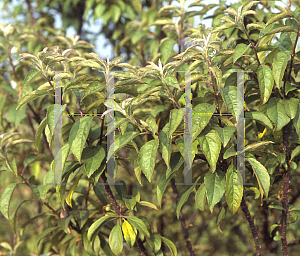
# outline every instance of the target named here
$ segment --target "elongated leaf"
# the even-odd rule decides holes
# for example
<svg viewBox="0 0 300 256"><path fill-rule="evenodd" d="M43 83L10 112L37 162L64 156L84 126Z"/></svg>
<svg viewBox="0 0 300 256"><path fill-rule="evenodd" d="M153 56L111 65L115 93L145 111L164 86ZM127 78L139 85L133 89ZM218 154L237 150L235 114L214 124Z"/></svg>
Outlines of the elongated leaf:
<svg viewBox="0 0 300 256"><path fill-rule="evenodd" d="M230 165L227 171L226 176L226 201L229 209L233 216L235 214L239 207L243 196L243 180L241 175L239 171L237 171L234 165Z"/></svg>
<svg viewBox="0 0 300 256"><path fill-rule="evenodd" d="M159 140L151 140L141 147L139 154L139 164L142 170L149 181L150 182L151 182L151 178L154 170L155 165L156 155L159 144Z"/></svg>
<svg viewBox="0 0 300 256"><path fill-rule="evenodd" d="M162 56L162 64L165 65L167 61L170 57L173 51L173 47L175 43L175 40L173 39L167 38L169 39L164 40L161 45L160 49Z"/></svg>
<svg viewBox="0 0 300 256"><path fill-rule="evenodd" d="M165 81L167 84L168 85L169 85L178 89L181 89L177 80L176 77L172 76L166 76Z"/></svg>
<svg viewBox="0 0 300 256"><path fill-rule="evenodd" d="M35 137L35 146L40 153L42 151L41 142L40 144L41 140L41 139L43 132L43 131L45 128L47 124L47 117L45 117L40 124L36 132Z"/></svg>
<svg viewBox="0 0 300 256"><path fill-rule="evenodd" d="M250 44L247 46L246 44L240 43L242 44L238 44L235 49L235 51L233 57L233 63L234 63L245 53L248 48L249 48Z"/></svg>
<svg viewBox="0 0 300 256"><path fill-rule="evenodd" d="M193 190L194 189L194 185L192 186L190 186L182 195L179 199L178 202L176 211L177 213L177 219L179 219L179 215L182 207L184 203L188 200L190 194Z"/></svg>
<svg viewBox="0 0 300 256"><path fill-rule="evenodd" d="M229 126L222 128L219 127L213 128L217 131L220 138L222 142L224 148L225 148L229 141L232 135L236 130L237 129L233 126Z"/></svg>
<svg viewBox="0 0 300 256"><path fill-rule="evenodd" d="M284 75L285 69L286 69L289 58L289 52L287 51L285 52L278 52L273 60L272 66L273 68L273 76L276 84L279 89L280 87L280 85Z"/></svg>
<svg viewBox="0 0 300 256"><path fill-rule="evenodd" d="M228 86L221 90L222 94L223 97L227 106L233 115L237 113L237 88L233 86Z"/></svg>
<svg viewBox="0 0 300 256"><path fill-rule="evenodd" d="M5 188L1 195L0 200L0 209L2 213L5 218L9 219L9 207L11 198L15 188L17 184L18 183L11 183Z"/></svg>
<svg viewBox="0 0 300 256"><path fill-rule="evenodd" d="M212 116L215 111L216 106L206 103L201 103L203 104L199 104L195 107L192 110L193 115L192 120L192 133L191 131L192 137L192 141L194 141L209 122Z"/></svg>
<svg viewBox="0 0 300 256"><path fill-rule="evenodd" d="M158 253L159 249L160 251L162 241L161 237L157 234L151 234L151 236L149 240L147 240L148 243L154 252L154 253Z"/></svg>
<svg viewBox="0 0 300 256"><path fill-rule="evenodd" d="M245 147L245 151L250 151L255 150L260 147L266 145L273 143L275 142L272 141L262 141L258 142L248 145Z"/></svg>
<svg viewBox="0 0 300 256"><path fill-rule="evenodd" d="M249 163L250 163L252 167L258 183L261 195L262 198L264 194L267 198L268 196L270 184L270 177L268 172L264 166L254 158L246 158Z"/></svg>
<svg viewBox="0 0 300 256"><path fill-rule="evenodd" d="M266 26L268 26L282 19L289 18L296 18L295 14L291 11L285 11L287 12L283 12L278 14L277 13L269 20L268 21L266 24Z"/></svg>
<svg viewBox="0 0 300 256"><path fill-rule="evenodd" d="M170 139L171 138L173 133L181 123L184 116L184 110L183 108L181 109L175 109L171 110L169 124L169 131L168 135Z"/></svg>
<svg viewBox="0 0 300 256"><path fill-rule="evenodd" d="M297 108L299 104L299 99L295 98L291 98L289 99L284 99L283 104L284 102L285 111L288 116L292 119L294 119L294 116L295 118L297 112Z"/></svg>
<svg viewBox="0 0 300 256"><path fill-rule="evenodd" d="M297 110L296 114L293 120L293 123L297 133L300 138L300 106L298 103Z"/></svg>
<svg viewBox="0 0 300 256"><path fill-rule="evenodd" d="M206 188L205 183L202 183L198 190L197 191L195 195L195 202L196 206L200 211L204 211L205 210L206 194Z"/></svg>
<svg viewBox="0 0 300 256"><path fill-rule="evenodd" d="M209 172L205 175L204 180L204 185L205 183L207 194L206 192L209 208L212 213L213 211L214 205L218 203L221 199L223 196L225 192L225 174L221 170L217 170L215 173Z"/></svg>
<svg viewBox="0 0 300 256"><path fill-rule="evenodd" d="M288 26L284 25L286 26L278 27L276 28L271 30L264 34L264 36L266 36L282 32L293 32L297 33L297 30L292 26Z"/></svg>
<svg viewBox="0 0 300 256"><path fill-rule="evenodd" d="M262 103L264 104L268 101L272 91L274 82L273 78L272 71L267 65L260 65L258 69L258 76L259 84L261 95Z"/></svg>
<svg viewBox="0 0 300 256"><path fill-rule="evenodd" d="M81 157L83 149L84 146L89 133L90 125L92 121L93 117L88 116L84 116L76 121L73 125L70 132L69 143L71 149L74 155L78 160L81 164Z"/></svg>
<svg viewBox="0 0 300 256"><path fill-rule="evenodd" d="M267 113L269 118L275 123L276 127L276 131L278 131L280 130L286 125L290 122L290 118L286 115L284 106L282 100L277 98L271 98L268 104L267 109Z"/></svg>
<svg viewBox="0 0 300 256"><path fill-rule="evenodd" d="M40 75L42 75L42 71L34 70L32 70L28 72L23 82L22 87L26 86L25 87L32 81L32 80Z"/></svg>
<svg viewBox="0 0 300 256"><path fill-rule="evenodd" d="M299 156L300 150L300 146L298 146L292 151L291 156L291 160L293 160L293 158L297 156L298 154Z"/></svg>
<svg viewBox="0 0 300 256"><path fill-rule="evenodd" d="M66 198L66 202L71 208L72 206L72 198L74 191L77 186L80 179L82 175L83 174L80 174L73 183L70 189Z"/></svg>
<svg viewBox="0 0 300 256"><path fill-rule="evenodd" d="M245 117L246 117L256 120L261 123L268 127L268 128L273 129L273 126L271 122L266 115L260 112L245 112Z"/></svg>
<svg viewBox="0 0 300 256"><path fill-rule="evenodd" d="M221 148L221 140L218 135L217 131L213 130L208 131L210 132L206 132L200 135L198 139L202 150L207 160L211 167L211 171L215 173L217 161L219 157L219 155Z"/></svg>
<svg viewBox="0 0 300 256"><path fill-rule="evenodd" d="M137 203L143 206L146 206L150 208L152 208L156 210L157 210L157 209L156 205L153 204L149 202L145 201L140 201Z"/></svg>
<svg viewBox="0 0 300 256"><path fill-rule="evenodd" d="M81 169L82 173L86 175L90 178L91 176L100 166L105 157L105 151L102 146L97 145L97 146L88 147L83 150L82 156L82 160L84 163L84 164Z"/></svg>
<svg viewBox="0 0 300 256"><path fill-rule="evenodd" d="M160 149L162 154L162 158L163 158L167 166L167 172L169 171L170 167L171 149L172 142L171 137L170 139L168 135L169 129L169 123L167 123L161 131L159 135L159 139Z"/></svg>
<svg viewBox="0 0 300 256"><path fill-rule="evenodd" d="M99 231L102 225L107 221L111 219L113 219L113 217L111 216L104 216L94 222L90 227L87 234L87 237L89 241L92 241L95 237Z"/></svg>
<svg viewBox="0 0 300 256"><path fill-rule="evenodd" d="M123 234L126 241L130 247L133 247L136 240L136 234L133 229L131 225L127 220L123 219L123 223L122 228Z"/></svg>
<svg viewBox="0 0 300 256"><path fill-rule="evenodd" d="M112 251L115 255L120 255L123 249L123 239L121 227L120 225L115 225L111 231L109 238L109 244Z"/></svg>
<svg viewBox="0 0 300 256"><path fill-rule="evenodd" d="M135 216L128 216L126 217L129 223L136 228L143 234L148 237L150 237L150 234L145 223L145 222L142 221L142 220Z"/></svg>
<svg viewBox="0 0 300 256"><path fill-rule="evenodd" d="M177 250L174 244L173 243L173 242L166 238L161 236L162 241L167 245L172 253L173 256L177 256Z"/></svg>

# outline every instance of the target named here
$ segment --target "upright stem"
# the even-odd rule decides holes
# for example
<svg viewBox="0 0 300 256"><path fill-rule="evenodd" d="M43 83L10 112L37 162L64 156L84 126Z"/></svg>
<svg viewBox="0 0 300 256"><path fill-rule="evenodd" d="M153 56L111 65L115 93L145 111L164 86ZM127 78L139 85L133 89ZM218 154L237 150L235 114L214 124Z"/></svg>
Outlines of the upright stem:
<svg viewBox="0 0 300 256"><path fill-rule="evenodd" d="M283 187L282 202L282 206L285 210L282 210L281 221L281 232L282 250L283 256L288 256L288 250L287 252L288 243L286 237L286 230L288 223L287 224L288 206L289 186L290 181L289 180L289 171L290 159L289 140L288 125L287 125L283 127L283 148L286 154L286 162L288 166L283 172L282 174L283 182L282 189Z"/></svg>
<svg viewBox="0 0 300 256"><path fill-rule="evenodd" d="M250 226L251 232L254 240L255 254L257 256L261 256L261 249L260 251L261 246L259 242L258 234L257 232L257 228L254 223L254 221L251 215L247 205L244 198L243 196L241 203L241 207L243 212Z"/></svg>
<svg viewBox="0 0 300 256"><path fill-rule="evenodd" d="M187 226L186 225L182 210L180 210L179 219L181 223L184 237L186 242L186 245L188 249L191 256L195 256L195 252L193 250L192 245L189 239L189 235ZM171 179L171 185L173 190L173 194L175 199L176 205L177 205L179 198L179 194L176 186L175 181L174 179Z"/></svg>

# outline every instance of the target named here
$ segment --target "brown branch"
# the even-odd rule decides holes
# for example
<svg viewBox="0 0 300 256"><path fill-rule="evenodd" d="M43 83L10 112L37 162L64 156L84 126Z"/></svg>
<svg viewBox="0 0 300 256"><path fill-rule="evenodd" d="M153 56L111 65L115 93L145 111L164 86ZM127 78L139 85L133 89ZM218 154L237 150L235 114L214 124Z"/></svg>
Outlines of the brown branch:
<svg viewBox="0 0 300 256"><path fill-rule="evenodd" d="M34 25L35 21L33 16L32 7L30 1L31 0L26 0L27 6L28 6L28 10L30 15L31 21L31 25Z"/></svg>
<svg viewBox="0 0 300 256"><path fill-rule="evenodd" d="M186 245L188 249L191 256L195 256L195 252L193 250L192 245L189 239L189 235L187 226L186 225L182 210L180 210L179 219L181 223L182 228L184 237L186 242ZM175 182L175 178L171 179L171 184L173 192L174 197L175 199L176 205L178 204L179 196L179 195Z"/></svg>
<svg viewBox="0 0 300 256"><path fill-rule="evenodd" d="M254 223L254 220L251 215L247 205L244 198L243 196L241 203L241 207L243 212L250 226L251 232L254 240L255 254L257 256L261 256L261 246L259 242L257 230L257 228Z"/></svg>

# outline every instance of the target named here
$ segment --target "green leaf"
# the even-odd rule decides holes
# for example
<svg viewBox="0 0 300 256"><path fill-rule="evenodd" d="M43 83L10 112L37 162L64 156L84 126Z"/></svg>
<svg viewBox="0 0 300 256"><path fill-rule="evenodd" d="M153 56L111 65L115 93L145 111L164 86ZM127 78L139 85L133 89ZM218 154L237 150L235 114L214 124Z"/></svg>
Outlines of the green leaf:
<svg viewBox="0 0 300 256"><path fill-rule="evenodd" d="M248 45L241 43L242 44L238 44L235 49L235 51L233 55L233 65L241 56L242 58L242 56L250 46L250 44Z"/></svg>
<svg viewBox="0 0 300 256"><path fill-rule="evenodd" d="M161 45L160 48L160 49L162 56L162 64L165 65L167 61L170 57L173 51L173 47L175 43L175 40L173 39L167 38L169 39L164 40Z"/></svg>
<svg viewBox="0 0 300 256"><path fill-rule="evenodd" d="M182 207L184 203L188 200L190 194L193 190L195 186L195 185L191 186L181 195L181 196L178 201L177 206L176 213L177 211L177 219L179 219L179 215Z"/></svg>
<svg viewBox="0 0 300 256"><path fill-rule="evenodd" d="M217 127L213 128L217 131L220 138L222 142L224 148L225 148L229 141L232 135L236 130L237 129L233 126L228 126L223 128Z"/></svg>
<svg viewBox="0 0 300 256"><path fill-rule="evenodd" d="M174 244L173 243L173 242L166 238L162 236L161 237L162 241L167 245L172 253L173 256L177 256L177 250Z"/></svg>
<svg viewBox="0 0 300 256"><path fill-rule="evenodd" d="M227 106L233 115L237 113L237 88L234 86L228 86L222 89L221 88L221 92Z"/></svg>
<svg viewBox="0 0 300 256"><path fill-rule="evenodd" d="M106 155L105 152L105 151L102 146L97 145L97 146L88 147L83 150L82 155L82 160L84 163L84 164L81 169L82 173L89 177L89 179L93 173L99 168Z"/></svg>
<svg viewBox="0 0 300 256"><path fill-rule="evenodd" d="M276 84L279 89L283 78L285 70L286 69L289 58L289 52L287 51L283 52L278 52L274 58L273 61L272 65L273 69L273 76Z"/></svg>
<svg viewBox="0 0 300 256"><path fill-rule="evenodd" d="M172 134L174 133L177 128L181 123L184 116L184 108L180 108L182 109L175 109L171 110L169 124L169 132L168 134L169 138L172 138Z"/></svg>
<svg viewBox="0 0 300 256"><path fill-rule="evenodd" d="M149 240L147 239L148 244L149 244L152 249L154 253L158 253L159 249L160 251L162 241L161 237L157 234L151 234L151 236Z"/></svg>
<svg viewBox="0 0 300 256"><path fill-rule="evenodd" d="M33 101L35 99L41 96L44 96L49 95L53 96L53 90L49 88L50 89L39 89L35 90L32 92L27 94L23 97L22 98L18 104L17 108L15 109L17 110L22 106L28 103Z"/></svg>
<svg viewBox="0 0 300 256"><path fill-rule="evenodd" d="M168 85L169 85L178 89L181 89L177 80L176 77L172 76L168 75L170 76L166 76L165 79L164 79L167 84Z"/></svg>
<svg viewBox="0 0 300 256"><path fill-rule="evenodd" d="M182 156L184 157L184 138L179 138L177 139L176 139L175 143L179 150ZM192 151L190 152L186 152L189 154L191 153L192 155L192 160L191 158L192 162L195 156L198 152L198 147L197 149L198 143L198 142L196 139L192 144Z"/></svg>
<svg viewBox="0 0 300 256"><path fill-rule="evenodd" d="M258 69L258 78L260 90L261 94L262 104L264 104L268 101L272 91L274 82L273 78L272 71L267 65L260 65Z"/></svg>
<svg viewBox="0 0 300 256"><path fill-rule="evenodd" d="M213 172L208 172L204 177L204 185L205 183L207 194L206 192L209 208L212 213L213 211L214 205L218 203L221 199L223 196L225 192L225 173L220 170L216 170L216 172L212 173Z"/></svg>
<svg viewBox="0 0 300 256"><path fill-rule="evenodd" d="M71 149L74 155L78 160L81 164L81 157L84 146L89 133L90 126L92 121L93 117L88 116L84 116L76 121L73 125L70 132L69 143Z"/></svg>
<svg viewBox="0 0 300 256"><path fill-rule="evenodd" d="M220 224L222 220L226 217L227 205L225 204L224 203L221 207L217 216L216 222L218 230L222 233L223 233L220 227Z"/></svg>
<svg viewBox="0 0 300 256"><path fill-rule="evenodd" d="M104 223L110 219L112 220L115 217L109 216L104 216L100 218L93 223L88 230L87 237L89 241L92 241L98 233L99 232L101 227Z"/></svg>
<svg viewBox="0 0 300 256"><path fill-rule="evenodd" d="M114 152L116 152L120 149L124 147L126 145L136 137L140 134L138 132L130 131L131 132L127 132L123 135L118 136L115 141L115 145ZM107 159L109 159L111 156L110 152L109 151Z"/></svg>
<svg viewBox="0 0 300 256"><path fill-rule="evenodd" d="M297 108L299 104L299 99L295 98L285 99L287 98L283 99L283 101L285 109L286 114L292 119L294 119L294 116L295 118L297 112Z"/></svg>
<svg viewBox="0 0 300 256"><path fill-rule="evenodd" d="M167 166L167 172L170 168L170 164L171 152L172 139L168 137L169 127L170 123L167 123L164 127L159 134L159 139L160 149L162 154L162 158L163 158Z"/></svg>
<svg viewBox="0 0 300 256"><path fill-rule="evenodd" d="M298 103L297 111L295 116L293 120L293 123L297 133L300 138L300 106Z"/></svg>
<svg viewBox="0 0 300 256"><path fill-rule="evenodd" d="M260 112L256 111L257 112L245 112L245 117L246 117L256 120L261 123L263 124L272 130L273 130L273 126L271 122L266 115Z"/></svg>
<svg viewBox="0 0 300 256"><path fill-rule="evenodd" d="M264 194L267 198L270 186L270 177L268 172L264 166L254 158L246 158L249 163L250 163L252 167L258 183L261 195L262 198Z"/></svg>
<svg viewBox="0 0 300 256"><path fill-rule="evenodd" d="M276 127L276 131L278 131L280 130L286 125L290 122L290 119L286 114L283 102L281 99L275 98L271 98L269 101L267 108L267 113L269 118L275 123Z"/></svg>
<svg viewBox="0 0 300 256"><path fill-rule="evenodd" d="M251 151L255 150L259 147L270 144L275 143L272 141L259 141L261 142L256 142L252 144L246 146L244 150L247 151Z"/></svg>
<svg viewBox="0 0 300 256"><path fill-rule="evenodd" d="M241 175L239 171L237 171L234 165L230 165L228 169L227 168L226 179L226 201L229 209L233 216L235 214L239 207L243 196L243 180Z"/></svg>
<svg viewBox="0 0 300 256"><path fill-rule="evenodd" d="M262 36L266 36L282 32L293 32L297 33L297 31L293 26L289 26L283 25L285 26L278 27L269 31Z"/></svg>
<svg viewBox="0 0 300 256"><path fill-rule="evenodd" d="M45 117L41 122L36 132L35 137L35 143L34 141L35 146L40 153L42 150L41 140L43 132L47 124L47 117Z"/></svg>
<svg viewBox="0 0 300 256"><path fill-rule="evenodd" d="M170 175L167 179L166 177L166 173L164 172L160 177L160 178L157 185L157 198L160 208L161 206L161 202L163 194L167 186L167 185L171 179L172 176Z"/></svg>
<svg viewBox="0 0 300 256"><path fill-rule="evenodd" d="M139 201L138 204L140 204L140 205L155 209L156 211L157 209L156 205L153 204L149 202L145 201Z"/></svg>
<svg viewBox="0 0 300 256"><path fill-rule="evenodd" d="M155 165L156 155L158 148L159 144L159 140L151 140L141 147L139 154L139 164L142 170L147 178L149 182L151 182L151 178L154 170Z"/></svg>
<svg viewBox="0 0 300 256"><path fill-rule="evenodd" d="M127 243L130 247L130 248L133 247L136 240L136 234L133 229L131 225L127 220L123 219L123 222L122 229L124 237Z"/></svg>
<svg viewBox="0 0 300 256"><path fill-rule="evenodd" d="M271 19L270 18L266 24L266 26L268 26L282 19L289 18L296 18L295 14L291 11L286 11L281 13L277 14L279 13L274 14L274 15Z"/></svg>
<svg viewBox="0 0 300 256"><path fill-rule="evenodd" d="M300 146L298 146L292 151L291 156L291 160L293 160L293 158L297 156L298 154L299 156L300 150Z"/></svg>
<svg viewBox="0 0 300 256"><path fill-rule="evenodd" d="M115 255L120 255L123 249L123 238L122 233L121 226L117 224L117 225L113 227L109 236L109 244L112 251Z"/></svg>
<svg viewBox="0 0 300 256"><path fill-rule="evenodd" d="M145 222L142 221L142 220L135 216L126 216L127 219L130 224L136 228L144 235L148 237L150 237L150 234L146 226Z"/></svg>
<svg viewBox="0 0 300 256"><path fill-rule="evenodd" d="M170 25L174 24L174 21L172 19L168 18L160 18L158 19L153 23L150 25Z"/></svg>
<svg viewBox="0 0 300 256"><path fill-rule="evenodd" d="M221 148L221 140L217 132L218 131L212 130L208 131L205 131L207 132L201 134L198 138L201 148L207 160L211 167L211 171L215 173L217 162Z"/></svg>
<svg viewBox="0 0 300 256"><path fill-rule="evenodd" d="M72 197L75 189L78 184L79 181L82 175L83 174L80 174L73 183L70 189L66 198L66 202L71 208L72 206Z"/></svg>
<svg viewBox="0 0 300 256"><path fill-rule="evenodd" d="M32 70L28 72L23 82L22 87L26 86L25 87L35 78L40 75L42 75L42 71L36 70Z"/></svg>
<svg viewBox="0 0 300 256"><path fill-rule="evenodd" d="M204 183L203 182L197 191L195 195L195 199L196 209L197 207L200 211L204 211L205 210L206 196L206 187Z"/></svg>
<svg viewBox="0 0 300 256"><path fill-rule="evenodd" d="M192 118L192 129L191 133L192 137L192 141L194 141L205 127L206 127L210 120L214 112L215 112L216 107L217 106L206 103L201 103L203 104L198 104L196 107L192 108L193 117Z"/></svg>
<svg viewBox="0 0 300 256"><path fill-rule="evenodd" d="M18 183L11 183L5 188L1 195L0 200L0 209L2 213L5 218L9 219L9 207L11 198L15 188L17 184Z"/></svg>

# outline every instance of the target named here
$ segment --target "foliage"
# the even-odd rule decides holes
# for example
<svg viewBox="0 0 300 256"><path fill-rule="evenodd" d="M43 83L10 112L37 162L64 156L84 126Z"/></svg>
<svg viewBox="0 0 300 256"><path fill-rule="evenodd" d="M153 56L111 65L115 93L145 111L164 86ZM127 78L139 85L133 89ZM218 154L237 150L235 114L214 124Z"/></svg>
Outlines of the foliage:
<svg viewBox="0 0 300 256"><path fill-rule="evenodd" d="M277 6L274 1L241 1L230 6L207 4L203 1L194 1L187 6L183 0L166 4L161 1L121 1L111 4L107 1L45 1L26 1L31 24L14 23L0 26L0 49L1 53L0 94L0 158L1 184L0 211L11 227L5 226L0 249L11 255L182 255L254 255L274 255L300 252L298 211L297 200L299 196L300 126L299 83L300 57L297 45L300 32L300 8ZM51 14L37 19L32 13L42 7L53 8L65 15L64 24L76 26L78 34L82 35L82 27L88 16L102 20L104 25L103 33L107 33L110 21L117 29L109 38L113 44L116 57L103 59L93 51L95 47L87 38L67 37L64 29L54 29ZM243 152L237 152L237 71L245 71L244 91L245 119L245 147ZM192 120L190 153L185 152L185 101L189 95L185 95L185 85L192 83ZM59 170L54 153L57 142L57 110L54 103L56 90L61 90L62 125ZM214 7L213 28L202 26L194 27L193 16L205 17L206 12ZM191 154L192 164L192 185L179 186L185 179L184 153ZM113 111L115 119L115 133L114 152L108 148L109 118ZM111 178L105 161L115 156L114 176L118 184L104 184ZM235 159L241 153L245 154L245 178L237 170ZM114 72L114 104L106 92L112 81L112 72ZM74 8L81 18L75 25L68 8ZM178 71L192 71L190 78ZM12 14L22 15L22 6ZM127 54L128 61L124 62L123 52ZM56 180L58 174L62 184Z"/></svg>

